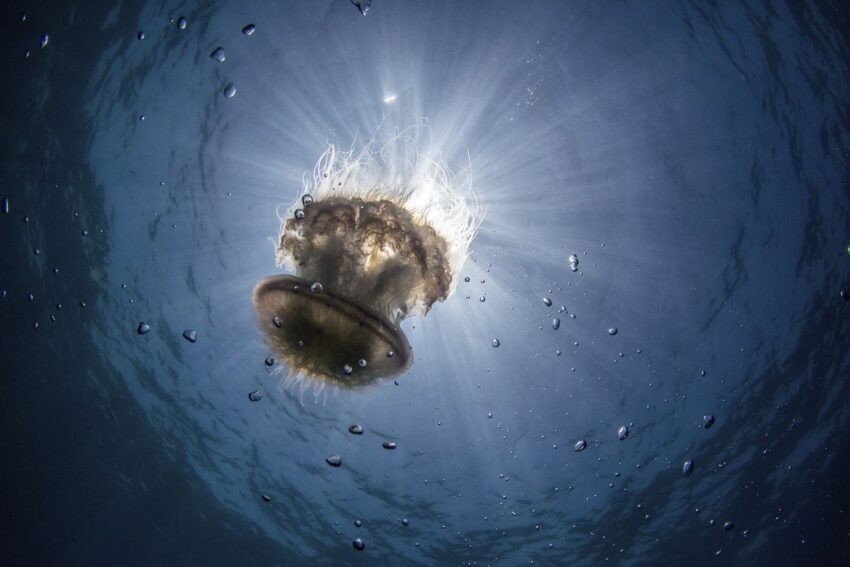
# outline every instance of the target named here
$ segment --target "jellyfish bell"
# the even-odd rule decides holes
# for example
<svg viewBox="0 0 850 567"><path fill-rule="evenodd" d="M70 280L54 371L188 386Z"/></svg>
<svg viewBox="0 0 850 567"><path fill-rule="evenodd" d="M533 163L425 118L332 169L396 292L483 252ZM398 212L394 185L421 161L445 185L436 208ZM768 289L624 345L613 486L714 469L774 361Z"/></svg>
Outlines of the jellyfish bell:
<svg viewBox="0 0 850 567"><path fill-rule="evenodd" d="M263 279L254 289L253 302L259 325L273 351L289 368L289 379L347 388L367 385L381 378L397 376L407 370L413 362L413 351L399 324L408 316L425 316L435 303L449 298L455 287L480 220L473 192L459 190L454 177L436 153L422 152L414 137L402 132L377 149L374 141L358 151L339 151L329 145L310 176L305 174L302 193L281 219L281 229L276 245L276 264L291 273Z"/></svg>

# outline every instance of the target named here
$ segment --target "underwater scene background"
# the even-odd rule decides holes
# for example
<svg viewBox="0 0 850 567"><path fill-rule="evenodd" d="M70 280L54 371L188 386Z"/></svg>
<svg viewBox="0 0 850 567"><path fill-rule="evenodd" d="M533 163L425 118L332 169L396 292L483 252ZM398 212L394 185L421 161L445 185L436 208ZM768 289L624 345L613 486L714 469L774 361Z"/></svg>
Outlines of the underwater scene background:
<svg viewBox="0 0 850 567"><path fill-rule="evenodd" d="M756 1L552 2L485 1L113 2L8 2L2 7L2 165L0 179L0 372L2 376L2 561L3 565L843 565L848 561L850 342L850 124L847 7L841 2ZM404 374L357 389L281 386L288 369L271 355L252 310L251 291L263 277L284 273L275 264L280 218L301 194L303 178L330 144L342 149L417 123L430 143L477 198L481 222L451 297L401 324L415 360Z"/></svg>

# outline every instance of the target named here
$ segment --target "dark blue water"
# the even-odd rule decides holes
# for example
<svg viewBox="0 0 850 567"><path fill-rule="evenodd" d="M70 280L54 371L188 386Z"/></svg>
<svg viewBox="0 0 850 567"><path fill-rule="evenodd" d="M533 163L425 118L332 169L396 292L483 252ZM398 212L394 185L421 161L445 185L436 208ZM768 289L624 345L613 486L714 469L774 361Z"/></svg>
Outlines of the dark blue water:
<svg viewBox="0 0 850 567"><path fill-rule="evenodd" d="M2 145L0 238L0 371L2 375L2 563L18 565L845 565L849 554L850 305L840 293L850 285L850 83L846 8L841 2L375 2L365 18L348 0L331 2L11 3L2 8ZM313 393L277 387L287 369L263 364L269 354L250 307L255 282L275 272L276 207L288 207L328 142L345 148L372 135L381 124L402 127L424 119L450 167L468 174L485 214L457 291L425 317L403 322L416 362L402 377L352 392ZM325 463L331 453L342 457L340 468ZM181 337L188 328L199 334L194 344ZM209 56L219 46L226 52L222 63Z"/></svg>

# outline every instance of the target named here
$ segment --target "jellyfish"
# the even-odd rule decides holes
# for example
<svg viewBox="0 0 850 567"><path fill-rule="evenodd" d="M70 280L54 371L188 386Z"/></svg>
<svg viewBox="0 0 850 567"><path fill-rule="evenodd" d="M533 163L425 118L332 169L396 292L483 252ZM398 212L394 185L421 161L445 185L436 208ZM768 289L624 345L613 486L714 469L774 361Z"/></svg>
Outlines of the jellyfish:
<svg viewBox="0 0 850 567"><path fill-rule="evenodd" d="M280 232L276 244L276 265L289 273L265 278L254 287L253 304L258 323L272 351L290 369L285 383L297 382L348 389L373 383L380 378L394 377L406 371L413 362L413 351L399 324L408 316L425 316L436 302L444 301L453 293L481 218L471 186L462 191L437 151L422 151L415 135L402 131L380 146L374 141L345 152L329 145L310 174L305 173L302 192L281 218Z"/></svg>

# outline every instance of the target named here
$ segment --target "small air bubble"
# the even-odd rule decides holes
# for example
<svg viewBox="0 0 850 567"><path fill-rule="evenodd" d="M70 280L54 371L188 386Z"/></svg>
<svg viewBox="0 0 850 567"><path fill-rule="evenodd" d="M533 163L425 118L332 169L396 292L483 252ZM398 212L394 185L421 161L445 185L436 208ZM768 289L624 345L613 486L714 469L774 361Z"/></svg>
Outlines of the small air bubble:
<svg viewBox="0 0 850 567"><path fill-rule="evenodd" d="M302 198L302 203L304 207L311 205L314 201L313 197L309 194L305 194Z"/></svg>
<svg viewBox="0 0 850 567"><path fill-rule="evenodd" d="M543 297L542 299L543 303L547 306L551 306L552 304L552 300L548 297Z"/></svg>
<svg viewBox="0 0 850 567"><path fill-rule="evenodd" d="M559 318L553 318L552 321L552 326L553 330L558 330L561 322Z"/></svg>
<svg viewBox="0 0 850 567"><path fill-rule="evenodd" d="M242 32L244 35L249 37L253 35L256 30L256 26L253 24L248 24L242 28Z"/></svg>
<svg viewBox="0 0 850 567"><path fill-rule="evenodd" d="M226 61L226 54L224 49L219 46L212 51L210 55L211 58L216 61L222 63Z"/></svg>
<svg viewBox="0 0 850 567"><path fill-rule="evenodd" d="M367 366L367 361L364 359L359 359L358 362L358 366L361 368L366 368Z"/></svg>
<svg viewBox="0 0 850 567"><path fill-rule="evenodd" d="M363 434L364 430L363 426L356 424L352 424L348 429L348 431L352 434L359 435Z"/></svg>
<svg viewBox="0 0 850 567"><path fill-rule="evenodd" d="M387 441L386 441L382 444L383 448L384 448L388 450L392 450L396 449L397 446L395 442Z"/></svg>
<svg viewBox="0 0 850 567"><path fill-rule="evenodd" d="M624 425L619 428L617 433L618 437L618 439L622 441L626 439L628 437L629 433L629 428Z"/></svg>
<svg viewBox="0 0 850 567"><path fill-rule="evenodd" d="M498 338L494 338L491 343L494 348L498 348L500 346L500 342Z"/></svg>
<svg viewBox="0 0 850 567"><path fill-rule="evenodd" d="M326 460L327 464L333 467L338 467L341 465L342 461L340 456L338 455L331 455L326 458Z"/></svg>
<svg viewBox="0 0 850 567"><path fill-rule="evenodd" d="M188 329L183 332L182 336L188 341L194 344L197 340L197 332L194 330Z"/></svg>
<svg viewBox="0 0 850 567"><path fill-rule="evenodd" d="M304 218L305 214L303 210L299 208L294 211L294 218L298 220L300 220Z"/></svg>
<svg viewBox="0 0 850 567"><path fill-rule="evenodd" d="M353 370L352 366L346 364L343 366L343 370L344 374L349 375L351 375Z"/></svg>
<svg viewBox="0 0 850 567"><path fill-rule="evenodd" d="M249 400L253 402L257 402L261 400L264 396L263 392L260 390L255 390L251 392L248 395Z"/></svg>
<svg viewBox="0 0 850 567"><path fill-rule="evenodd" d="M151 329L150 325L144 322L139 322L137 328L137 332L139 335L143 335L148 333Z"/></svg>
<svg viewBox="0 0 850 567"><path fill-rule="evenodd" d="M224 89L223 93L226 98L233 98L236 94L236 88L234 82L228 82Z"/></svg>
<svg viewBox="0 0 850 567"><path fill-rule="evenodd" d="M313 282L310 287L310 291L315 294L318 294L323 292L323 285L319 282Z"/></svg>
<svg viewBox="0 0 850 567"><path fill-rule="evenodd" d="M178 29L182 30L186 29L188 25L188 21L185 17L181 16L177 21L177 25Z"/></svg>
<svg viewBox="0 0 850 567"><path fill-rule="evenodd" d="M618 333L618 329L614 327L612 327L608 329L608 334L612 336L616 335Z"/></svg>
<svg viewBox="0 0 850 567"><path fill-rule="evenodd" d="M575 443L574 447L574 451L576 452L580 452L587 448L587 442L584 440L580 440Z"/></svg>

